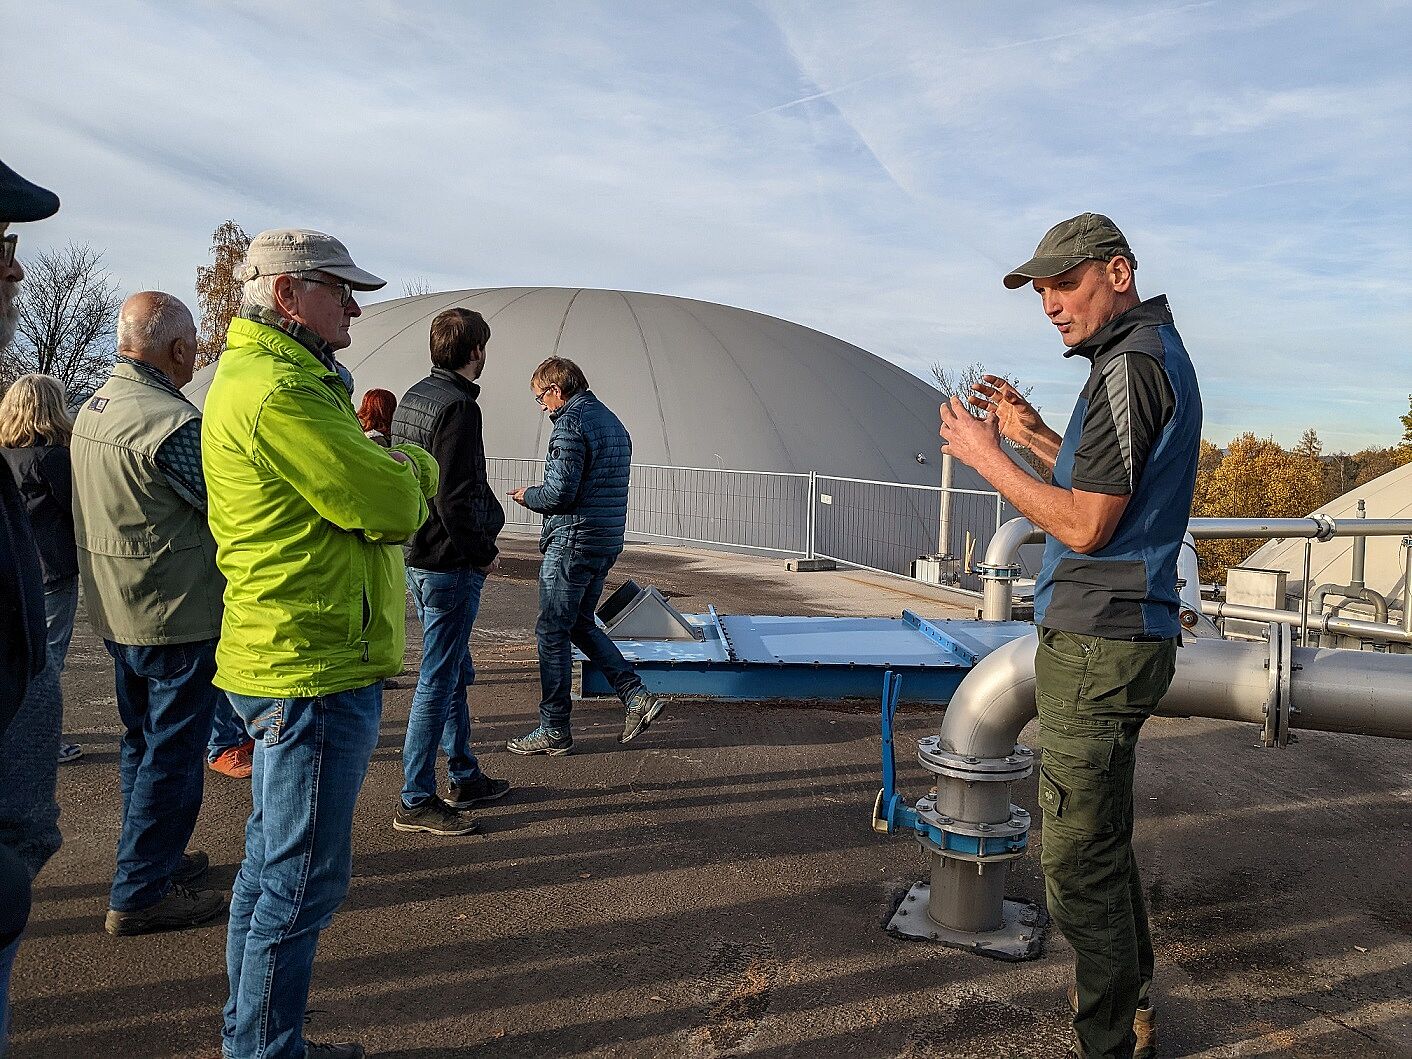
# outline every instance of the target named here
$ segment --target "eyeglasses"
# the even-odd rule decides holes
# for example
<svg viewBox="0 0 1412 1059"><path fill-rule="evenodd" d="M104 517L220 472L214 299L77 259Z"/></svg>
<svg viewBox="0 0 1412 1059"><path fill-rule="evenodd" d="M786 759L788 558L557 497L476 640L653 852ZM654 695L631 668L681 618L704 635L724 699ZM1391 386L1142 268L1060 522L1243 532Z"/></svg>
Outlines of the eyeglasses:
<svg viewBox="0 0 1412 1059"><path fill-rule="evenodd" d="M16 254L18 238L18 234L11 234L0 238L0 266L7 267L13 264Z"/></svg>
<svg viewBox="0 0 1412 1059"><path fill-rule="evenodd" d="M333 287L340 289L339 302L340 307L346 307L353 296L353 288L347 282L339 281L331 281L306 277L300 277L306 282Z"/></svg>
<svg viewBox="0 0 1412 1059"><path fill-rule="evenodd" d="M534 391L534 398L536 403L544 408L544 395L550 391L558 389L558 384L552 384L539 391Z"/></svg>

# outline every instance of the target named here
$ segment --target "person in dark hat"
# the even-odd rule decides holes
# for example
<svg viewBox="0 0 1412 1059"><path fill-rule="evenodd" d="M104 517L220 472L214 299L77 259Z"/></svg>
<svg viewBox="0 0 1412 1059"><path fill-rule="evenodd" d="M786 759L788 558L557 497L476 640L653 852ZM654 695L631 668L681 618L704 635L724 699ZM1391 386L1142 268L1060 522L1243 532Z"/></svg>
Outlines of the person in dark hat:
<svg viewBox="0 0 1412 1059"><path fill-rule="evenodd" d="M21 935L27 922L32 878L57 848L57 809L54 798L60 706L56 674L47 666L44 598L40 562L25 505L7 463L0 461L0 1056L7 1050L10 977ZM13 224L43 220L59 210L58 196L31 182L0 161L0 358L5 355L16 331L18 285L25 275L16 255L19 236L8 231ZM52 741L35 737L52 728Z"/></svg>
<svg viewBox="0 0 1412 1059"><path fill-rule="evenodd" d="M1202 416L1198 381L1164 296L1141 300L1135 286L1136 257L1120 229L1103 214L1086 213L1059 223L1043 237L1033 257L1003 278L1008 289L1031 285L1067 351L1085 361L1088 375L1063 437L1048 427L1031 405L1002 378L986 374L968 399L977 419L958 396L941 406L941 433L949 453L974 468L1049 537L1035 590L1036 690L1042 759L1038 798L1044 813L1042 862L1049 912L1075 951L1076 981L1069 993L1076 1041L1071 1055L1086 1059L1151 1059L1156 1053L1156 1020L1149 994L1153 973L1153 952L1139 874L1132 848L1134 774L1138 734L1171 683L1180 636L1176 565L1193 499ZM1052 469L1053 485L1030 478L1002 452L1001 437L1031 449Z"/></svg>

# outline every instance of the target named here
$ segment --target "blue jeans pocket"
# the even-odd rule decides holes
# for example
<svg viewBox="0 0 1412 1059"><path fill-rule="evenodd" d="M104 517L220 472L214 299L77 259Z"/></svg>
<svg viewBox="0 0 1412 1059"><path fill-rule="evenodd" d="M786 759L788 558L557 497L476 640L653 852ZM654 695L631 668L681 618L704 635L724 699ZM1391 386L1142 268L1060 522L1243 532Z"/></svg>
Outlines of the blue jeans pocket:
<svg viewBox="0 0 1412 1059"><path fill-rule="evenodd" d="M290 700L249 697L228 692L228 698L233 709L245 723L252 738L260 741L270 747L280 742L285 726L285 709Z"/></svg>

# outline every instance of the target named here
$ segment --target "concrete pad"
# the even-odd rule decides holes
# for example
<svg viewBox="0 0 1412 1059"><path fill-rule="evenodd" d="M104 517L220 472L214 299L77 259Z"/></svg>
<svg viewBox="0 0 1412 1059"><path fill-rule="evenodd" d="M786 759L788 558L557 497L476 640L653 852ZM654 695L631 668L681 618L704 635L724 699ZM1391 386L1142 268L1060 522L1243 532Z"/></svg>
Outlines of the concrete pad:
<svg viewBox="0 0 1412 1059"><path fill-rule="evenodd" d="M455 840L393 832L390 822L401 781L400 750L414 677L387 696L382 735L356 815L352 893L320 944L307 1029L313 1039L360 1038L376 1056L422 1059L477 1057L1028 1057L1064 1054L1070 952L1053 931L1044 958L1016 966L892 937L881 929L898 898L927 871L916 842L873 834L868 819L879 780L877 719L873 711L676 702L634 744L619 746L620 707L584 702L575 711L576 754L552 759L509 756L503 740L533 727L538 688L534 643L536 553L512 541L502 573L489 581L474 641L478 680L471 697L485 769L516 784L509 798L477 814L484 834ZM1137 781L1138 842L1157 945L1160 1030L1163 1056L1407 1056L1412 1038L1412 746L1394 741L1306 733L1288 750L1259 749L1256 729L1197 719L1157 719L1145 731ZM59 772L65 846L37 880L35 911L14 977L16 1057L217 1057L224 990L224 927L115 940L101 930L119 820L116 717L108 658L81 621L65 682L69 734L85 746L85 759ZM940 618L956 613L843 570L798 578L773 560L632 547L611 576L658 587L685 611L894 615L906 606ZM249 787L212 773L194 845L211 852L215 883L228 888L240 857ZM1041 901L1039 814L1030 853L1012 868L1012 895ZM908 706L899 717L899 748L937 728L939 712ZM930 778L904 749L899 762L904 789L919 796ZM1019 786L1016 800L1034 809L1034 780ZM416 664L419 627L409 621L409 663Z"/></svg>

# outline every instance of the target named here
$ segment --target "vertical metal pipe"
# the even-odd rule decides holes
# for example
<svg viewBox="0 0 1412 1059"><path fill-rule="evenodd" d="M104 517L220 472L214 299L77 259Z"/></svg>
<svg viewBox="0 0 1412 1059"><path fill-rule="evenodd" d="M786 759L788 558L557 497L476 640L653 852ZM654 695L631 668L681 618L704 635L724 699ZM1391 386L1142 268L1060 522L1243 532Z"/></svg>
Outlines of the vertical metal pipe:
<svg viewBox="0 0 1412 1059"><path fill-rule="evenodd" d="M1365 572L1367 539L1366 535L1354 537L1352 560L1352 572L1349 585L1357 592L1365 587ZM1360 519L1366 519L1366 508L1365 501L1361 499L1357 501L1356 517Z"/></svg>
<svg viewBox="0 0 1412 1059"><path fill-rule="evenodd" d="M817 482L816 471L810 470L809 475L808 498L806 523L808 559L816 558L816 522Z"/></svg>
<svg viewBox="0 0 1412 1059"><path fill-rule="evenodd" d="M1305 540L1303 552L1303 586L1301 596L1301 623L1299 645L1303 647L1307 646L1308 634L1310 595L1312 586L1311 579L1312 540Z"/></svg>
<svg viewBox="0 0 1412 1059"><path fill-rule="evenodd" d="M953 495L951 491L954 485L954 458L946 451L941 456L941 486L937 552L939 556L951 556L952 524L952 511Z"/></svg>
<svg viewBox="0 0 1412 1059"><path fill-rule="evenodd" d="M1412 536L1403 538L1402 544L1404 551L1402 612L1402 626L1404 631L1412 635Z"/></svg>

